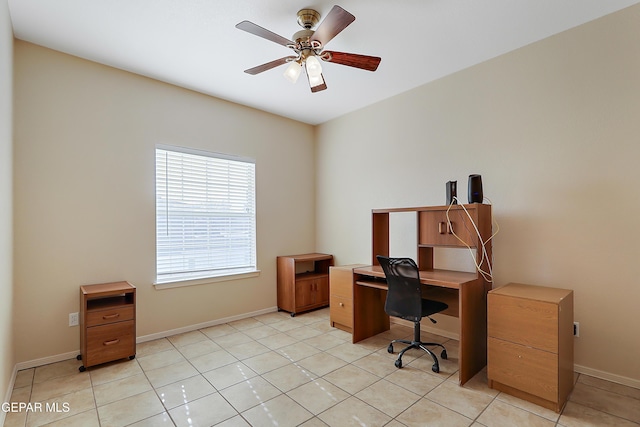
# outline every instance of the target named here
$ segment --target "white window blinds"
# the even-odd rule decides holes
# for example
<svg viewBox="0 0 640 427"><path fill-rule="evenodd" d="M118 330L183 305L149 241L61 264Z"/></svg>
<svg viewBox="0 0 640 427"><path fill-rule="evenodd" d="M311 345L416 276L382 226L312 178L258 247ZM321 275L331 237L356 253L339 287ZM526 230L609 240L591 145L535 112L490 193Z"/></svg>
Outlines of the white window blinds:
<svg viewBox="0 0 640 427"><path fill-rule="evenodd" d="M255 164L253 160L240 159L222 155L178 148L163 148L156 148L156 247L157 283L236 274L256 271L255 190Z"/></svg>

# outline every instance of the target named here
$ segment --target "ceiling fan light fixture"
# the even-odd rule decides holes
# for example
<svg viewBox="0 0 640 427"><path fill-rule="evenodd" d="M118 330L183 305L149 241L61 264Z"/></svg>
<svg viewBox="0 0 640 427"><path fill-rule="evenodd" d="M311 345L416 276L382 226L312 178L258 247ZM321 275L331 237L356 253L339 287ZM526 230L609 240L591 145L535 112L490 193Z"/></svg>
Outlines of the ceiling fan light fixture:
<svg viewBox="0 0 640 427"><path fill-rule="evenodd" d="M315 76L309 74L308 76L309 82L311 88L323 85L325 83L322 74Z"/></svg>
<svg viewBox="0 0 640 427"><path fill-rule="evenodd" d="M312 55L306 58L306 70L308 75L310 79L320 77L322 73L322 67L317 57Z"/></svg>
<svg viewBox="0 0 640 427"><path fill-rule="evenodd" d="M283 75L285 78L293 84L295 84L301 73L302 69L302 68L301 64L296 61L291 61L285 71Z"/></svg>

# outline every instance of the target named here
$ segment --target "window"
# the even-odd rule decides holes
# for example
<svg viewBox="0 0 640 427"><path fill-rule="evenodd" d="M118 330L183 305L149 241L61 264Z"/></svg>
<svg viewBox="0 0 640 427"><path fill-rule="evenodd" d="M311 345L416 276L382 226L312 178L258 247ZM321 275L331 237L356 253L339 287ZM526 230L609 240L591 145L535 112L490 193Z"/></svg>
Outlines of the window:
<svg viewBox="0 0 640 427"><path fill-rule="evenodd" d="M249 159L172 147L156 147L156 249L157 283L163 283L252 272L256 271L255 184L255 162Z"/></svg>

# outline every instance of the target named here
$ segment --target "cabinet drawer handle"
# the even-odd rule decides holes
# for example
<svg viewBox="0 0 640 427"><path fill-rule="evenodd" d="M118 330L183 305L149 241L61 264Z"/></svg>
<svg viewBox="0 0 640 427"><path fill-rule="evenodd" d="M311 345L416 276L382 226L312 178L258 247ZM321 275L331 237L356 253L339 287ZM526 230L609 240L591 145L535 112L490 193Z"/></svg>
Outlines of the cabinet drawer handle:
<svg viewBox="0 0 640 427"><path fill-rule="evenodd" d="M104 315L103 318L103 320L106 320L116 318L120 316L119 312L114 314L108 315Z"/></svg>
<svg viewBox="0 0 640 427"><path fill-rule="evenodd" d="M103 345L106 346L113 345L119 343L120 340L119 339L116 339L112 340L103 342Z"/></svg>
<svg viewBox="0 0 640 427"><path fill-rule="evenodd" d="M453 234L453 227L454 223L453 222L447 223L449 222L439 222L438 225L438 230L439 234Z"/></svg>
<svg viewBox="0 0 640 427"><path fill-rule="evenodd" d="M438 225L438 230L439 234L446 234L447 227L445 222L439 222Z"/></svg>

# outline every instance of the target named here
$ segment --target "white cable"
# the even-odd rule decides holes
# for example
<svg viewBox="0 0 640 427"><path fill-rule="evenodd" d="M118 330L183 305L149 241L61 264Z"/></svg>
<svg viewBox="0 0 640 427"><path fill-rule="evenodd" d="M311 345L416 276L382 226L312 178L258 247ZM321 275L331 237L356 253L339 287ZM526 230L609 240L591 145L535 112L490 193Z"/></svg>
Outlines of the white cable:
<svg viewBox="0 0 640 427"><path fill-rule="evenodd" d="M449 212L455 201L459 201L455 195L446 212L448 227L451 232L463 245L469 249L473 261L476 269L481 276L490 283L493 283L492 265L492 261L487 253L486 246L491 239L498 233L499 227L493 216L493 211L492 209L491 219L492 227L495 221L497 229L486 241L482 241L482 237L476 225L471 216L463 204L460 205L466 214L473 226L482 248L480 261L478 262L471 246L460 238L455 232L449 216ZM483 270L481 267L485 260L487 260L488 272ZM491 200L485 197L489 202L490 206L492 204Z"/></svg>
<svg viewBox="0 0 640 427"><path fill-rule="evenodd" d="M488 258L485 247L485 243L484 243L477 227L467 210L463 204L460 205L466 214L474 228L478 237L480 242L483 249L481 252L481 258L479 262L476 259L476 257L472 248L469 244L460 238L455 232L451 221L449 216L449 212L453 203L449 207L446 212L449 230L464 246L468 248L473 261L477 271L483 276L483 278L489 282L492 282L491 270L488 274L481 267L484 262L485 256ZM486 263L490 266L490 260ZM458 200L455 196L453 200Z"/></svg>

